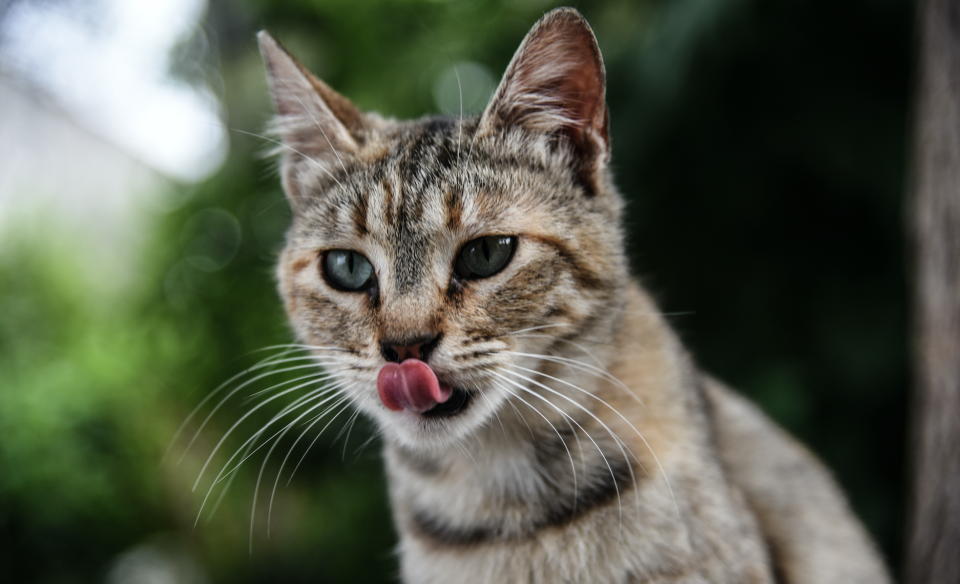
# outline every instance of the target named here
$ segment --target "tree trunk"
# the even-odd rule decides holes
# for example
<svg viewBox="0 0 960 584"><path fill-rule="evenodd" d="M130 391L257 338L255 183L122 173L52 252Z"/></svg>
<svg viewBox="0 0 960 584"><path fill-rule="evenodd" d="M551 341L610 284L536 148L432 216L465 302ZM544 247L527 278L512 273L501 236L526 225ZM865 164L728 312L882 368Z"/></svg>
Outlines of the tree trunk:
<svg viewBox="0 0 960 584"><path fill-rule="evenodd" d="M915 301L915 359L916 383L912 406L913 478L905 577L906 584L960 584L960 0L924 0L919 3L920 50L914 162L916 176L913 221L916 278Z"/></svg>

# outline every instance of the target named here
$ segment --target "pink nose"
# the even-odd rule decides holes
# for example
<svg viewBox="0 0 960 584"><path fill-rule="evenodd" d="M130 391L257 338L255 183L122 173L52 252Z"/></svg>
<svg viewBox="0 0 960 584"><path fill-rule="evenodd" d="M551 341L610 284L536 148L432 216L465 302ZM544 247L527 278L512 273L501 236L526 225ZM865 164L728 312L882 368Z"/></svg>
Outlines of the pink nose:
<svg viewBox="0 0 960 584"><path fill-rule="evenodd" d="M378 374L377 385L379 397L384 405L393 412L406 410L422 413L449 399L453 389L447 384L439 382L431 368L426 363L415 358L408 358L399 363L386 363Z"/></svg>
<svg viewBox="0 0 960 584"><path fill-rule="evenodd" d="M385 338L381 340L381 354L387 362L400 363L408 359L416 359L426 362L439 341L441 335L431 332L425 332L421 334L404 335L405 338Z"/></svg>
<svg viewBox="0 0 960 584"><path fill-rule="evenodd" d="M418 344L413 344L404 346L392 345L389 347L397 354L399 363L409 359L422 359L421 352L422 343Z"/></svg>

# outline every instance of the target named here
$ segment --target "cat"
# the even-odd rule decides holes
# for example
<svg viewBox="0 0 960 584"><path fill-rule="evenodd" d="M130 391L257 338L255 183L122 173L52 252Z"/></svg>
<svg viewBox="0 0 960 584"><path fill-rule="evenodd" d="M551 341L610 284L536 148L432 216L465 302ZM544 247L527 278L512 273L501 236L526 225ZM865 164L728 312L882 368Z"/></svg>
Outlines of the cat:
<svg viewBox="0 0 960 584"><path fill-rule="evenodd" d="M891 580L877 551L822 464L754 407L697 367L648 294L629 274L620 219L623 205L609 170L610 148L604 65L591 28L574 8L552 10L533 26L514 56L483 114L477 117L431 117L404 123L361 111L305 69L266 32L258 34L276 117L282 186L294 214L277 270L281 297L298 340L310 348L343 397L375 421L381 432L404 583L494 582L882 584Z"/></svg>

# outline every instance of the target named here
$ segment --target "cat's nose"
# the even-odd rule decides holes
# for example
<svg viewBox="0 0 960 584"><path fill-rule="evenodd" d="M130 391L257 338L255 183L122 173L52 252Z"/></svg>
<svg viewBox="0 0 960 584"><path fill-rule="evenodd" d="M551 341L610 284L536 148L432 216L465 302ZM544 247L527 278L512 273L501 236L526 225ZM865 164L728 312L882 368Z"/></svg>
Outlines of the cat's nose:
<svg viewBox="0 0 960 584"><path fill-rule="evenodd" d="M386 361L400 363L407 359L418 359L425 362L429 359L429 355L439 342L440 334L426 334L409 339L397 340L384 339L381 343L381 354Z"/></svg>

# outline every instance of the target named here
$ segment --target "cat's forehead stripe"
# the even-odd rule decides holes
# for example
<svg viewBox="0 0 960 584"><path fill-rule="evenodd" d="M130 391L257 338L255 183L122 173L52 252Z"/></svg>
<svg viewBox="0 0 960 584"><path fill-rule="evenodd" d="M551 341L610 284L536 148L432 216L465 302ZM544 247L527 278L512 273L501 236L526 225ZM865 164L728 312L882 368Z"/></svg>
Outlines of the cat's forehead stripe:
<svg viewBox="0 0 960 584"><path fill-rule="evenodd" d="M367 198L363 193L359 191L355 193L354 202L352 209L352 218L355 229L358 235L363 236L369 234L369 229L367 223Z"/></svg>
<svg viewBox="0 0 960 584"><path fill-rule="evenodd" d="M389 181L384 178L381 183L383 198L383 203L382 207L383 213L383 220L387 226L392 226L394 223L393 208L393 189Z"/></svg>
<svg viewBox="0 0 960 584"><path fill-rule="evenodd" d="M463 211L462 204L462 199L460 195L460 191L457 187L448 186L445 190L444 206L446 211L446 225L449 230L457 230L462 224L462 215Z"/></svg>

